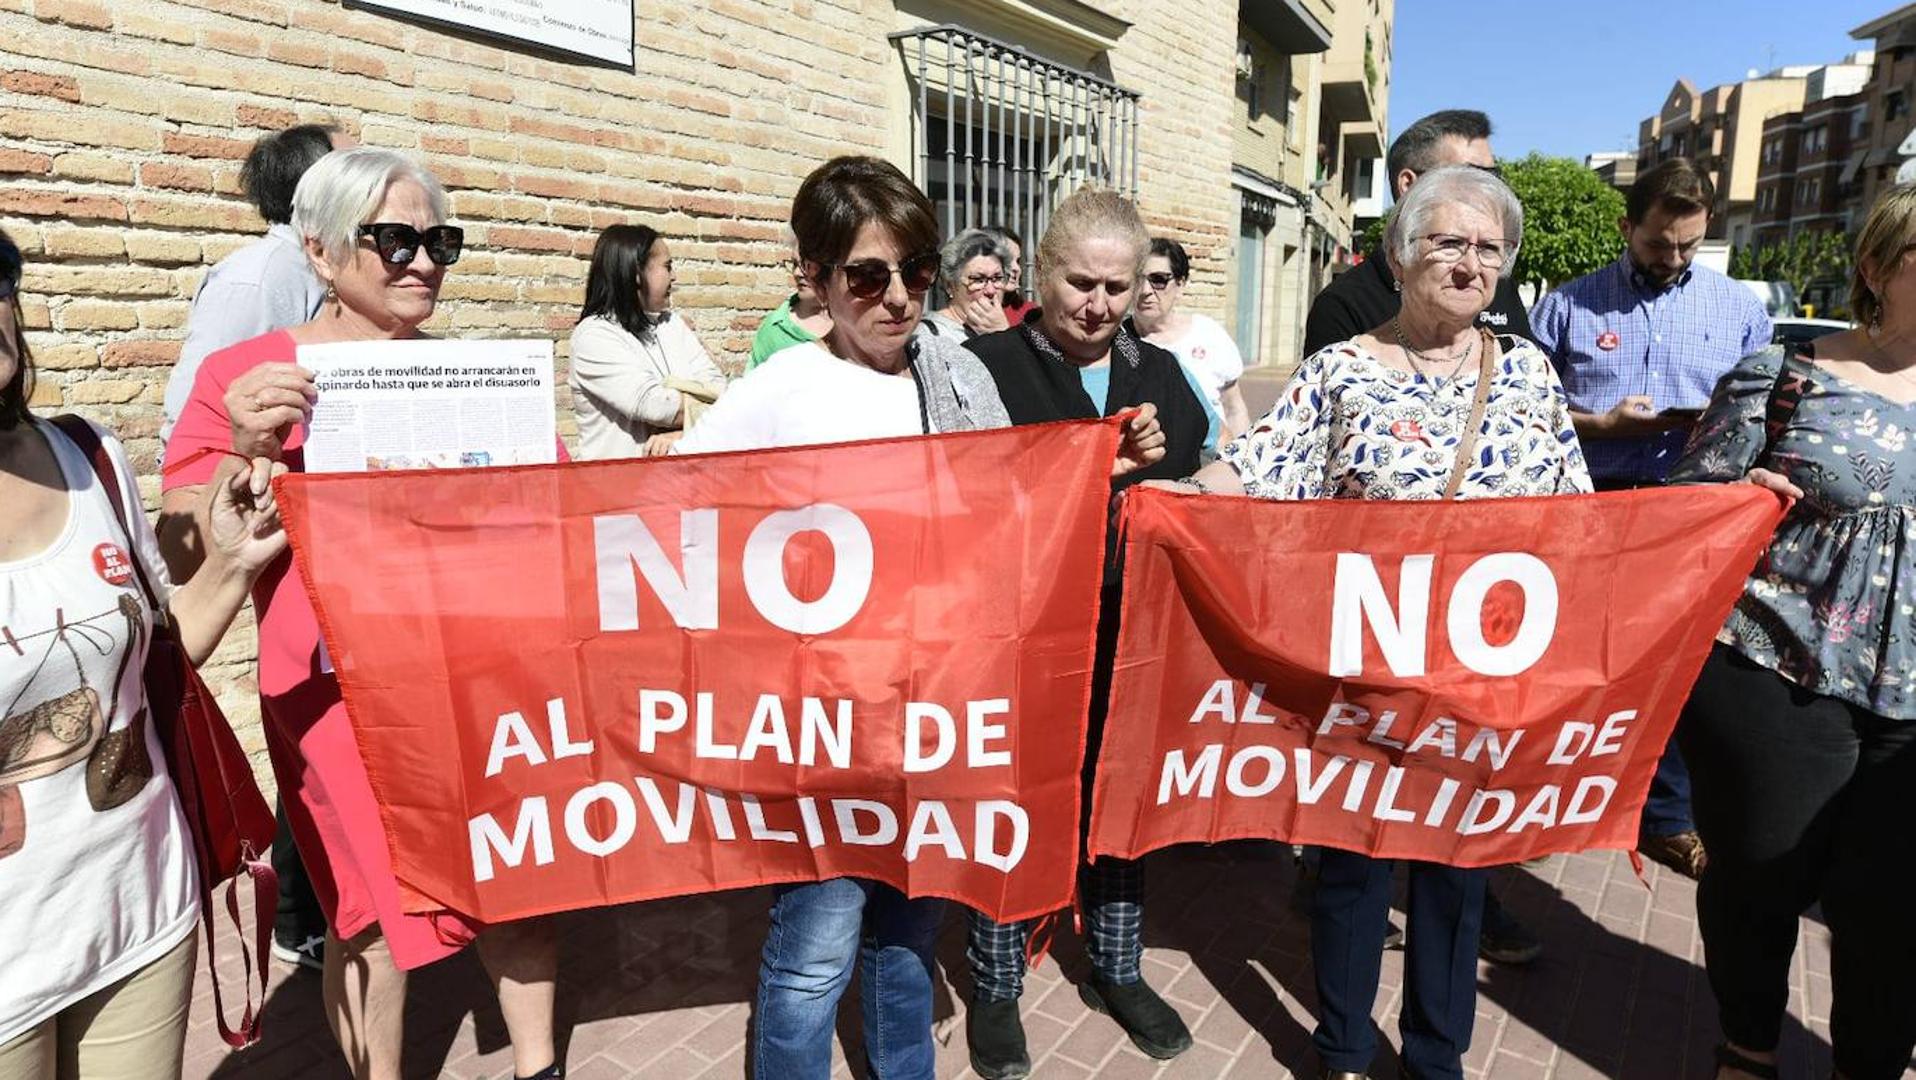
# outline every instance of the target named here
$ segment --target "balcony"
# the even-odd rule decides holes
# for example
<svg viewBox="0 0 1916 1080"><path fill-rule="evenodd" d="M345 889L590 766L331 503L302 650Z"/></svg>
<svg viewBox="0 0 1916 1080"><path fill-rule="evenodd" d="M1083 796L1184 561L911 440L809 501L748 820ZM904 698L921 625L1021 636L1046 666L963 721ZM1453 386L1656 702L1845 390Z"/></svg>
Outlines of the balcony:
<svg viewBox="0 0 1916 1080"><path fill-rule="evenodd" d="M1380 127L1386 122L1380 98L1388 82L1387 58L1380 54L1379 39L1383 28L1373 26L1366 4L1349 3L1340 5L1332 44L1323 62L1321 88L1321 116L1326 129L1337 129L1347 123L1368 123Z"/></svg>
<svg viewBox="0 0 1916 1080"><path fill-rule="evenodd" d="M1332 47L1332 34L1329 27L1334 14L1323 0L1240 0L1239 15L1241 21L1279 52L1292 55L1324 52Z"/></svg>

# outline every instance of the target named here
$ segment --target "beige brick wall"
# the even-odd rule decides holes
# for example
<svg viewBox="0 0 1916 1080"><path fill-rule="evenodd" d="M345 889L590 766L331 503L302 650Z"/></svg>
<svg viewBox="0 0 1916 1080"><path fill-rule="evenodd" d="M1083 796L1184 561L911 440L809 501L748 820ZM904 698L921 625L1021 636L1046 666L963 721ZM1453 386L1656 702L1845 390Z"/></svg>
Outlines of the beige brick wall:
<svg viewBox="0 0 1916 1080"><path fill-rule="evenodd" d="M193 295L207 267L264 230L236 185L240 162L257 135L297 122L332 121L369 143L418 154L451 191L453 218L467 229L469 252L447 279L431 329L456 336L553 336L562 348L582 294L586 260L598 228L628 219L657 226L671 240L680 281L674 299L723 361L740 362L760 319L788 288L781 236L790 198L806 171L834 153L897 153L900 123L882 89L896 56L883 34L894 23L892 0L695 0L637 4L637 72L562 62L318 0L0 0L0 223L26 251L25 314L41 380L33 402L47 411L74 409L119 431L154 501L161 395ZM1221 315L1236 214L1229 185L1235 0L1128 0L1112 10L1136 24L1107 58L1116 81L1144 92L1139 199L1153 226L1183 237L1197 265L1192 304ZM242 624L227 640L208 674L263 767L252 676L253 628Z"/></svg>

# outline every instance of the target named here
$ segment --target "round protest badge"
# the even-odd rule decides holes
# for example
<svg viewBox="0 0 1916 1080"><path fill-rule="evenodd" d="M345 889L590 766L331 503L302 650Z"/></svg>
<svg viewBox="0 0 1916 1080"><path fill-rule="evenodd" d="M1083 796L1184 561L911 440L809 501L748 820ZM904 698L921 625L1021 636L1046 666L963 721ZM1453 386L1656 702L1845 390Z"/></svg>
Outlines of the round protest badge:
<svg viewBox="0 0 1916 1080"><path fill-rule="evenodd" d="M1616 350L1620 343L1620 336L1614 331L1606 330L1598 335L1596 342L1599 348L1606 351Z"/></svg>
<svg viewBox="0 0 1916 1080"><path fill-rule="evenodd" d="M114 543L102 543L93 550L92 557L94 568L101 579L111 585L120 586L127 584L132 579L132 568L130 558L126 550Z"/></svg>
<svg viewBox="0 0 1916 1080"><path fill-rule="evenodd" d="M1417 421L1409 419L1403 419L1391 423L1389 430L1391 435L1400 441L1407 442L1419 442L1426 441L1421 426Z"/></svg>

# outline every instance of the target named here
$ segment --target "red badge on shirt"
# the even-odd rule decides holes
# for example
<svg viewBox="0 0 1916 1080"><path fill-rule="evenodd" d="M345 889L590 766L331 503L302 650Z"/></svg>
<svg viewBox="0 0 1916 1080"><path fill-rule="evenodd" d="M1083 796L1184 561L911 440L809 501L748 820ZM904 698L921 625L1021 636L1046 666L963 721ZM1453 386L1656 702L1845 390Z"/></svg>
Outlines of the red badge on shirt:
<svg viewBox="0 0 1916 1080"><path fill-rule="evenodd" d="M1620 343L1620 336L1614 331L1606 330L1597 336L1596 343L1601 350L1609 351L1616 349Z"/></svg>
<svg viewBox="0 0 1916 1080"><path fill-rule="evenodd" d="M93 550L92 557L94 568L102 580L114 586L124 585L131 580L132 570L130 558L125 549L114 543L102 543Z"/></svg>
<svg viewBox="0 0 1916 1080"><path fill-rule="evenodd" d="M1414 420L1404 419L1393 422L1389 429L1391 435L1400 441L1409 442L1427 441L1419 423Z"/></svg>

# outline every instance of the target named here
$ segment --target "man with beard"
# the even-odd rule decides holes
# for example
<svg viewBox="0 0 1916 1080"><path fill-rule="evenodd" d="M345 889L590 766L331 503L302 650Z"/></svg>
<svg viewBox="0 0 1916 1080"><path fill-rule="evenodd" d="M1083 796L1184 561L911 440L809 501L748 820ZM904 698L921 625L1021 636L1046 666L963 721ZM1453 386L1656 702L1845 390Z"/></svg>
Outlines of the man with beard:
<svg viewBox="0 0 1916 1080"><path fill-rule="evenodd" d="M1601 492L1664 484L1717 380L1743 357L1769 344L1772 322L1752 293L1726 275L1691 263L1706 234L1713 194L1710 182L1687 158L1673 158L1642 174L1630 190L1619 226L1627 245L1616 261L1545 296L1530 315L1535 338L1558 370L1595 487ZM1646 856L1694 879L1701 874L1707 856L1690 817L1689 777L1673 739L1660 762L1640 822L1639 850Z"/></svg>

